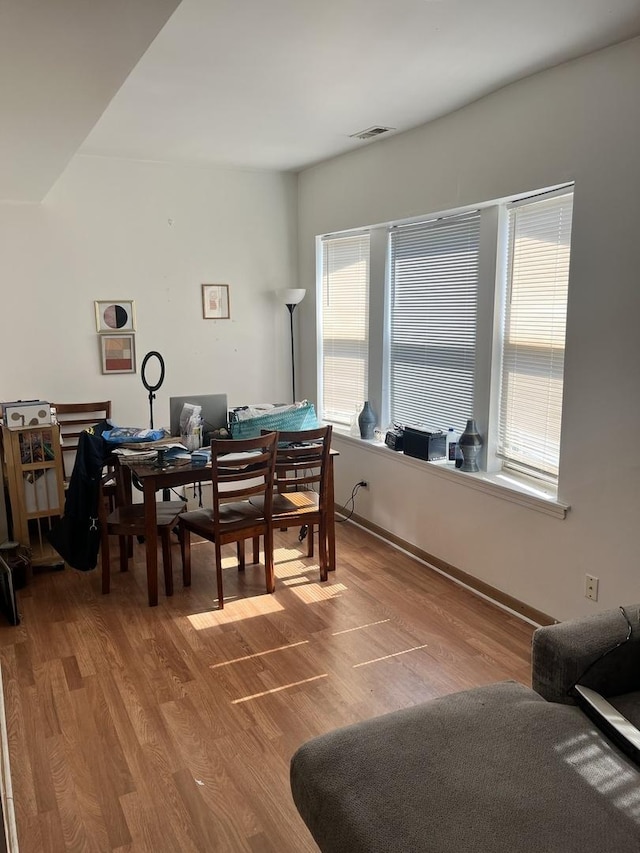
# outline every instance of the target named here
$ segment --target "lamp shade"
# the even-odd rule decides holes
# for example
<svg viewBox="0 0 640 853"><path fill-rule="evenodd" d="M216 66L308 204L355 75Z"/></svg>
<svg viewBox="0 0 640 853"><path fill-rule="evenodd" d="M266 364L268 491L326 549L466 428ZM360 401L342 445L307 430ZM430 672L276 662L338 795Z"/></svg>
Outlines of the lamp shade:
<svg viewBox="0 0 640 853"><path fill-rule="evenodd" d="M286 289L279 292L283 300L286 305L297 305L302 301L306 293L306 289Z"/></svg>

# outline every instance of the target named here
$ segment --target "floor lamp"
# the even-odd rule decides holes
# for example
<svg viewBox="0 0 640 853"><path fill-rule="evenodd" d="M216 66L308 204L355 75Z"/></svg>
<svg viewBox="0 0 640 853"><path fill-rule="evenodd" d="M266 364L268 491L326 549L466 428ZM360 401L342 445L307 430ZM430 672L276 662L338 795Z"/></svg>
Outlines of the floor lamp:
<svg viewBox="0 0 640 853"><path fill-rule="evenodd" d="M292 384L292 402L296 403L295 390L295 364L294 341L294 335L293 316L295 308L304 298L306 291L305 289L288 289L281 291L281 295L290 313L291 356Z"/></svg>

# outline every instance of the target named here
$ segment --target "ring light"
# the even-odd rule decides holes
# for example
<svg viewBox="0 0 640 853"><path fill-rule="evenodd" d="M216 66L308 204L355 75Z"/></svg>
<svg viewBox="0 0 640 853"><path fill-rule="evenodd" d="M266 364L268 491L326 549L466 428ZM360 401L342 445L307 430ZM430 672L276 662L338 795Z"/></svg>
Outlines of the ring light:
<svg viewBox="0 0 640 853"><path fill-rule="evenodd" d="M155 398L155 393L161 386L164 380L165 374L165 364L163 358L159 352L155 351L149 351L144 358L141 367L141 373L142 383L149 393L150 429L153 429L153 401ZM160 366L160 374L157 383L153 385L148 382L146 378L145 371L149 361L153 357L157 358Z"/></svg>

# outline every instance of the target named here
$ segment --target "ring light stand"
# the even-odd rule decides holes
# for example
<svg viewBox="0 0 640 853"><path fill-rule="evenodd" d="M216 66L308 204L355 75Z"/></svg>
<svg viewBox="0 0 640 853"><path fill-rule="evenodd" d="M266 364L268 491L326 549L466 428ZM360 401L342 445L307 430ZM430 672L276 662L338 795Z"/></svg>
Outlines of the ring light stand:
<svg viewBox="0 0 640 853"><path fill-rule="evenodd" d="M150 429L154 429L153 418L153 402L155 398L155 393L161 386L164 380L165 374L165 366L163 358L159 352L155 351L150 351L144 357L141 368L141 376L143 385L148 391L150 423L149 422ZM153 356L158 359L160 367L160 377L155 385L150 384L146 378L145 372L148 362ZM166 448L159 449L157 461L154 467L163 468L169 467L169 463L165 460Z"/></svg>
<svg viewBox="0 0 640 853"><path fill-rule="evenodd" d="M154 429L153 420L153 401L155 398L155 393L161 386L164 380L165 372L165 366L164 361L160 353L155 351L150 351L144 357L141 368L141 376L144 387L148 390L150 418L149 428ZM158 381L155 385L151 385L146 379L145 372L149 360L154 356L159 360L160 368L160 376Z"/></svg>

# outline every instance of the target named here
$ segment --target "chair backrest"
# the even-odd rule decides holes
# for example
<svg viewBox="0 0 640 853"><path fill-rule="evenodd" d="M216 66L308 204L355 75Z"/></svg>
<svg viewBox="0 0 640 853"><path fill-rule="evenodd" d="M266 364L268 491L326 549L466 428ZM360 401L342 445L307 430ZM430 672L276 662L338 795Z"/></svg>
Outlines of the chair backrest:
<svg viewBox="0 0 640 853"><path fill-rule="evenodd" d="M219 509L221 504L230 502L255 500L259 504L263 498L264 504L263 518L267 519L271 517L277 443L277 432L272 432L255 438L234 440L211 440L211 464L213 495L213 514L214 526L219 525Z"/></svg>
<svg viewBox="0 0 640 853"><path fill-rule="evenodd" d="M111 419L111 401L102 401L100 402L76 403L52 403L56 410L56 415L60 429L61 446L65 480L69 479L72 472L80 435L89 427L94 425L101 421Z"/></svg>
<svg viewBox="0 0 640 853"><path fill-rule="evenodd" d="M278 446L276 458L275 481L275 489L280 493L300 490L315 491L319 493L321 505L326 496L332 431L331 425L314 429L297 431L279 431L278 436Z"/></svg>

